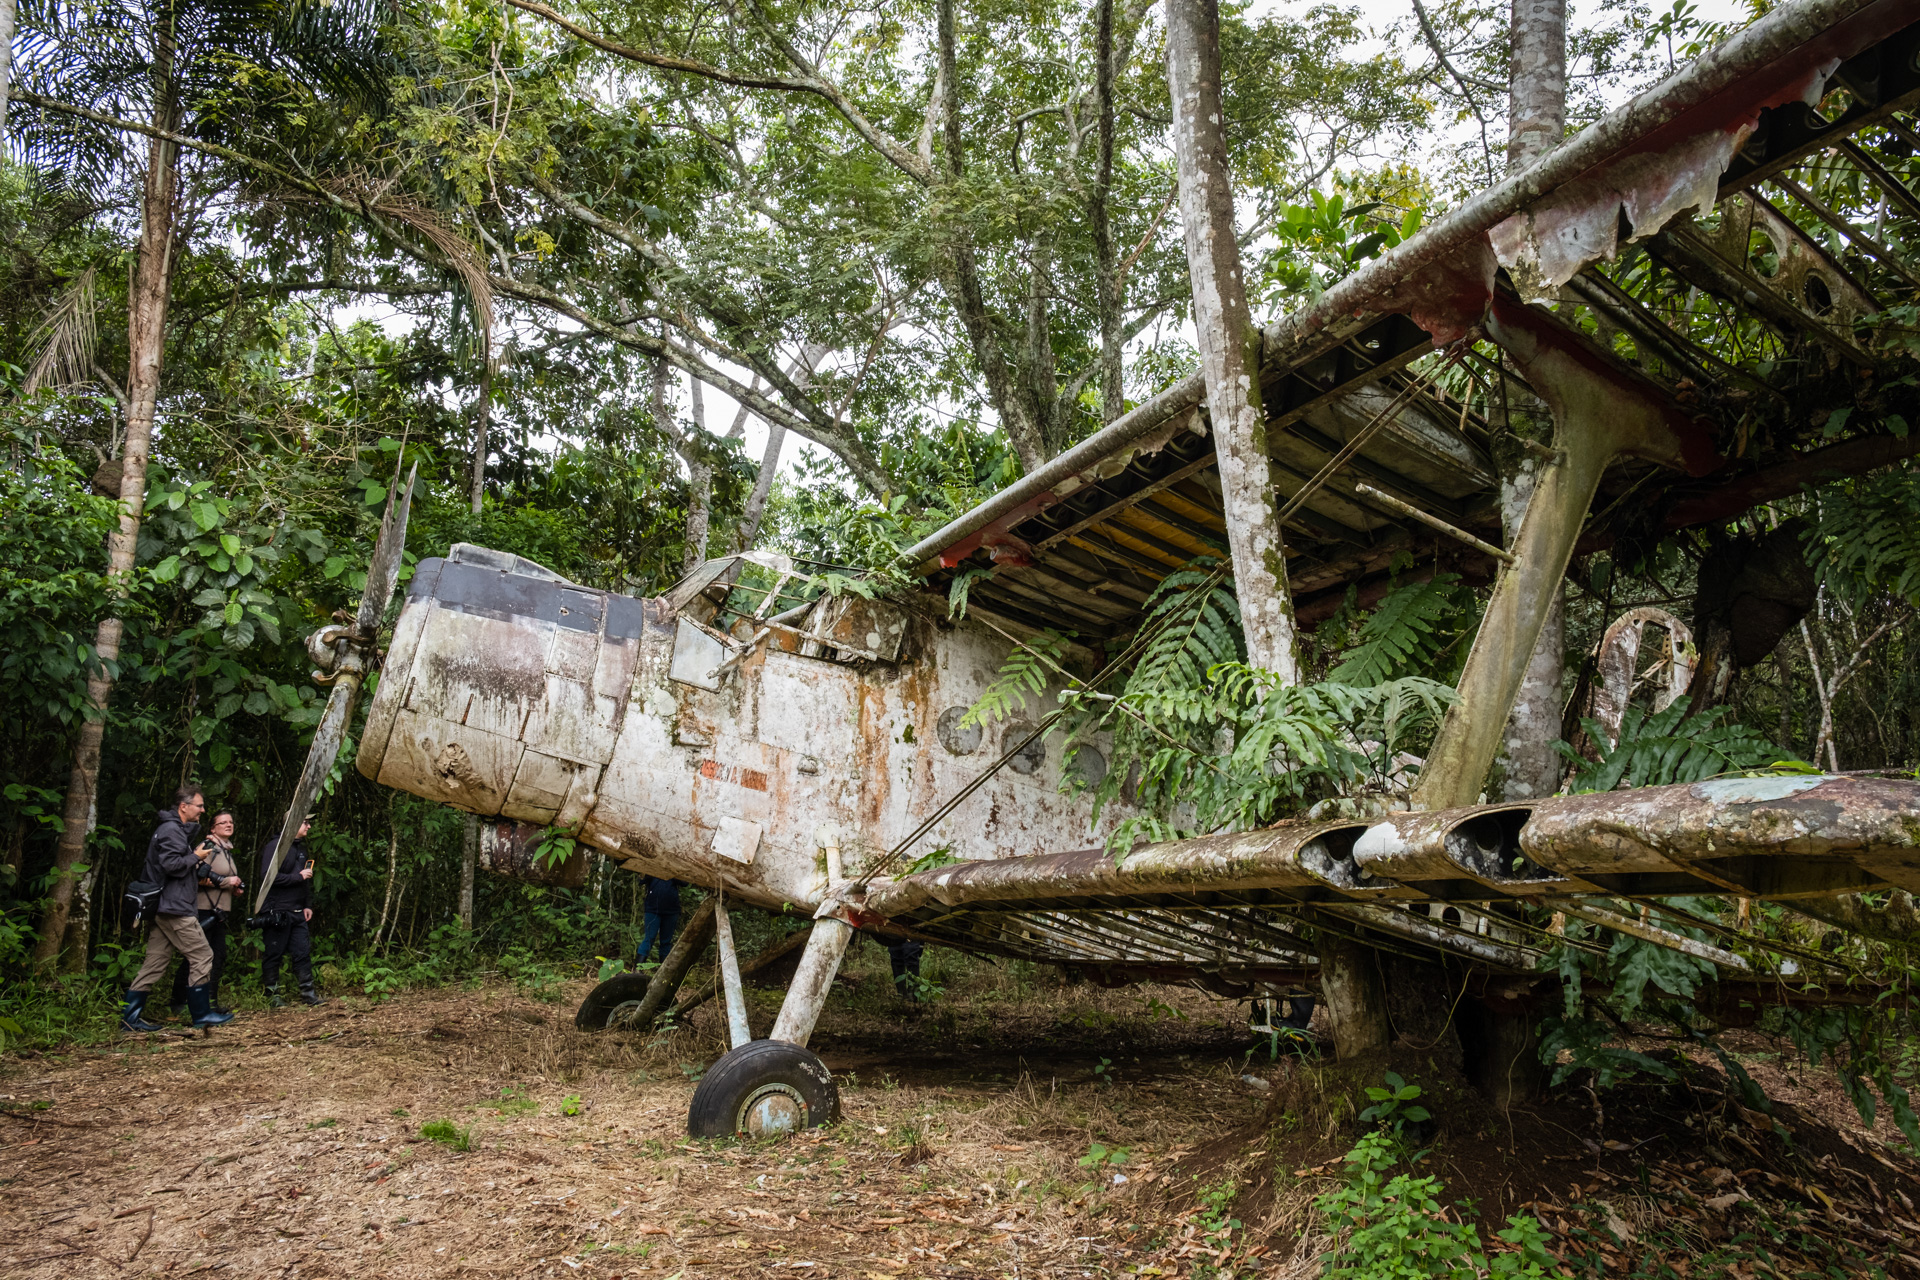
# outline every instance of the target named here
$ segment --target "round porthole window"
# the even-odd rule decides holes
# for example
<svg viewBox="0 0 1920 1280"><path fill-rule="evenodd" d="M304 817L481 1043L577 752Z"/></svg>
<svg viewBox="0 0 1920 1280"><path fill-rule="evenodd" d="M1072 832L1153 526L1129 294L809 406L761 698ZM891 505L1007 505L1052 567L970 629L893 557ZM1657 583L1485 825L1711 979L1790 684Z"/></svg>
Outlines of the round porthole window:
<svg viewBox="0 0 1920 1280"><path fill-rule="evenodd" d="M1018 774L1031 775L1037 773L1046 762L1046 740L1042 737L1034 740L1021 749L1008 763L1008 767ZM1017 746L1033 732L1034 726L1024 721L1015 720L1008 723L1002 735L1002 751L1008 751Z"/></svg>
<svg viewBox="0 0 1920 1280"><path fill-rule="evenodd" d="M942 711L937 722L937 735L942 745L952 754L966 756L977 750L982 740L982 728L978 723L964 724L968 708L955 706Z"/></svg>
<svg viewBox="0 0 1920 1280"><path fill-rule="evenodd" d="M1068 774L1088 788L1097 787L1109 773L1108 761L1102 752L1092 744L1082 743L1071 748L1066 766Z"/></svg>
<svg viewBox="0 0 1920 1280"><path fill-rule="evenodd" d="M1803 293L1808 307L1815 315L1825 315L1833 309L1834 301L1832 291L1826 280L1819 273L1809 272L1803 283Z"/></svg>

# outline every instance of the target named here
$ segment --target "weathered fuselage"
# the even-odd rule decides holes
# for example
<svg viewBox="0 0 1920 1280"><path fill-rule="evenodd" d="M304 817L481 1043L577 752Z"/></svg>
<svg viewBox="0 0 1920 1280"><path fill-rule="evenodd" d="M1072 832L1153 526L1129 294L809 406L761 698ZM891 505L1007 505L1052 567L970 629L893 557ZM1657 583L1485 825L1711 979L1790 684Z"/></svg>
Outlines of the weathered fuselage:
<svg viewBox="0 0 1920 1280"><path fill-rule="evenodd" d="M1004 662L1012 644L984 628L882 602L822 606L817 634L846 641L846 648L774 629L740 659L685 608L575 586L520 558L465 545L417 567L390 646L358 756L360 772L386 786L515 823L563 827L632 870L716 884L765 907L811 908L820 902L832 870L854 875L913 831L936 808L1024 738L1053 702L1053 687L1023 716L964 729L959 723ZM1097 843L1113 820L1092 827L1088 799L1062 793L1064 751L1045 737L994 776L916 844L907 860L944 847L960 859L1001 858ZM1070 766L1084 775L1104 770L1103 744L1095 740ZM508 832L487 831L489 846L507 841Z"/></svg>

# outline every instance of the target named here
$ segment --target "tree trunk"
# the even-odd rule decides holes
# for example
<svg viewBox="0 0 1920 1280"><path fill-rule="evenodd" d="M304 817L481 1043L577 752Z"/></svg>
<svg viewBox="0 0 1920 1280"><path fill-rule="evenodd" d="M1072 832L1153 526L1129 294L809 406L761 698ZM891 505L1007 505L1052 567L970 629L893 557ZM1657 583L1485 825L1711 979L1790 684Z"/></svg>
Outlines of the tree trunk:
<svg viewBox="0 0 1920 1280"><path fill-rule="evenodd" d="M1519 173L1556 146L1564 137L1567 83L1565 0L1513 0L1511 14L1511 42L1508 173Z"/></svg>
<svg viewBox="0 0 1920 1280"><path fill-rule="evenodd" d="M1034 236L1029 253L1029 287L1023 362L1025 366L1025 397L1034 410L1037 428L1046 454L1051 457L1061 446L1054 409L1058 395L1056 369L1051 338L1049 296L1052 253L1051 237L1043 231Z"/></svg>
<svg viewBox="0 0 1920 1280"><path fill-rule="evenodd" d="M1565 128L1566 64L1566 0L1512 0L1508 172L1520 173L1561 141ZM1558 789L1562 763L1552 744L1560 736L1564 679L1564 587L1551 606L1510 714L1504 748L1489 781L1489 794L1498 799L1518 800L1548 796ZM1516 535L1541 469L1553 464L1512 437L1498 443L1493 454L1500 474L1501 519L1509 544ZM1505 383L1506 434L1550 444L1555 428L1545 403Z"/></svg>
<svg viewBox="0 0 1920 1280"><path fill-rule="evenodd" d="M16 818L10 826L4 862L4 877L0 879L0 886L11 894L15 893L24 864L26 827L25 819Z"/></svg>
<svg viewBox="0 0 1920 1280"><path fill-rule="evenodd" d="M768 423L768 438L754 486L746 502L734 541L734 551L751 549L757 538L777 472L786 434L784 426Z"/></svg>
<svg viewBox="0 0 1920 1280"><path fill-rule="evenodd" d="M461 927L470 932L474 926L474 899L475 879L479 838L479 821L478 816L470 813L464 816L463 829L461 873L458 904L458 916Z"/></svg>
<svg viewBox="0 0 1920 1280"><path fill-rule="evenodd" d="M688 470L688 490L682 573L690 573L704 562L710 519L712 487L712 468L700 451L704 432L704 407L700 381L696 378L691 380L691 394L695 429L684 433L674 425L667 399L669 367L664 359L657 359L653 371L652 407L655 424L669 438Z"/></svg>
<svg viewBox="0 0 1920 1280"><path fill-rule="evenodd" d="M1504 743L1489 780L1488 795L1503 800L1538 799L1558 791L1564 763L1552 746L1562 732L1565 671L1565 586L1557 584L1509 715ZM1512 0L1508 172L1520 173L1559 144L1564 135L1566 103L1566 0ZM1502 1110L1534 1096L1545 1082L1534 1019L1525 1009L1489 1002L1462 1008L1458 1016L1467 1076ZM1520 437L1550 445L1556 432L1551 412L1538 398L1503 381L1505 438L1496 441L1494 457L1499 474L1502 523L1509 546L1516 538L1535 487L1546 467L1557 465L1520 442Z"/></svg>
<svg viewBox="0 0 1920 1280"><path fill-rule="evenodd" d="M1231 555L1250 663L1277 672L1288 685L1299 679L1294 624L1280 527L1277 521L1259 382L1259 339L1246 300L1234 222L1220 88L1217 5L1214 0L1168 0L1168 81L1172 95L1180 209L1184 228L1199 348L1216 446Z"/></svg>
<svg viewBox="0 0 1920 1280"><path fill-rule="evenodd" d="M474 412L474 443L471 464L470 493L470 507L472 514L479 515L482 510L486 473L491 406L492 363L490 359L483 365Z"/></svg>
<svg viewBox="0 0 1920 1280"><path fill-rule="evenodd" d="M1122 354L1123 345L1124 301L1119 285L1117 259L1112 237L1110 206L1114 148L1113 61L1113 0L1098 0L1096 11L1096 93L1098 101L1098 147L1096 171L1088 210L1096 258L1096 300L1101 339L1101 421L1111 422L1125 412Z"/></svg>
<svg viewBox="0 0 1920 1280"><path fill-rule="evenodd" d="M1508 729L1487 785L1489 798L1512 801L1543 798L1557 792L1564 763L1552 745L1560 736L1563 714L1565 601L1563 585L1556 589L1537 643L1528 662L1508 720ZM1510 438L1494 449L1496 460L1507 464L1499 467L1501 516L1509 547L1514 544L1540 471L1549 464ZM1546 406L1532 396L1510 390L1505 425L1508 433L1546 440L1552 439L1552 420Z"/></svg>
<svg viewBox="0 0 1920 1280"><path fill-rule="evenodd" d="M108 572L117 579L133 568L144 507L147 470L162 366L172 259L177 176L174 144L156 138L149 143L149 161L142 188L142 229L129 298L129 356L127 427L122 458L119 525L108 539ZM35 954L36 963L68 972L85 967L85 952L62 952L89 837L96 823L98 778L105 727L124 627L121 619L110 611L98 624L94 645L97 661L88 680L85 717L76 736L48 906L41 919ZM176 123L169 93L164 93L152 123L170 132ZM170 89L172 49L162 40L156 78Z"/></svg>
<svg viewBox="0 0 1920 1280"><path fill-rule="evenodd" d="M78 972L84 970L90 951L93 904L99 880L100 865L98 861L88 861L78 877L70 906L62 943L63 969L68 972Z"/></svg>
<svg viewBox="0 0 1920 1280"><path fill-rule="evenodd" d="M1366 945L1322 932L1315 945L1320 962L1321 985L1333 1024L1336 1059L1343 1060L1386 1048L1393 1038L1385 988L1381 978L1374 950Z"/></svg>
<svg viewBox="0 0 1920 1280"><path fill-rule="evenodd" d="M974 252L963 228L955 227L947 253L949 261L949 288L986 383L991 403L1024 470L1031 473L1050 459L1041 425L1023 391L1015 385L986 306ZM949 174L955 182L964 175L964 151L960 125L959 88L956 65L954 0L937 0L938 75L944 90L941 101L944 117L944 140Z"/></svg>
<svg viewBox="0 0 1920 1280"><path fill-rule="evenodd" d="M0 0L0 141L6 137L7 110L12 80L11 42L14 34L16 22L16 0Z"/></svg>
<svg viewBox="0 0 1920 1280"><path fill-rule="evenodd" d="M372 935L371 946L377 948L386 929L390 914L394 917L397 929L397 911L395 907L395 889L397 877L397 852L399 840L398 826L393 821L393 807L390 803L389 810L390 831L389 862L381 917Z"/></svg>
<svg viewBox="0 0 1920 1280"><path fill-rule="evenodd" d="M1497 1107L1504 1111L1535 1096L1545 1083L1546 1069L1539 1059L1539 1041L1534 1021L1523 1011L1511 1010L1491 1001L1470 999L1461 1001L1455 1015L1463 1056L1463 1074Z"/></svg>

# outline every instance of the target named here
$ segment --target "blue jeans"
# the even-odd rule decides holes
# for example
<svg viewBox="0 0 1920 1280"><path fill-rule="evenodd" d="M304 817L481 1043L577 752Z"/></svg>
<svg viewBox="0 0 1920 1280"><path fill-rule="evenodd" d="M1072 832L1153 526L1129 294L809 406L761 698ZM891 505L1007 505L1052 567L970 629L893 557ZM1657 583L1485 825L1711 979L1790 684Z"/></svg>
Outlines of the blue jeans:
<svg viewBox="0 0 1920 1280"><path fill-rule="evenodd" d="M644 931L637 955L638 962L646 963L658 941L660 958L664 961L672 946L680 926L680 916L677 912L668 916L647 911L644 916Z"/></svg>

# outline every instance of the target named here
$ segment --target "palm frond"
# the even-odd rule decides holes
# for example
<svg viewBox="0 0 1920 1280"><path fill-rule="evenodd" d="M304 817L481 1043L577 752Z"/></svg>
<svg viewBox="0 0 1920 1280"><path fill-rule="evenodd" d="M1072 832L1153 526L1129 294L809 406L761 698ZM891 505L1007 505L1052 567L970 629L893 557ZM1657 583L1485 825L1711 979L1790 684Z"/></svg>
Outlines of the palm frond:
<svg viewBox="0 0 1920 1280"><path fill-rule="evenodd" d="M447 262L459 281L473 310L476 329L481 336L485 359L492 364L495 314L494 299L485 252L471 242L440 213L403 196L386 195L366 203L379 215L401 222L421 234Z"/></svg>
<svg viewBox="0 0 1920 1280"><path fill-rule="evenodd" d="M96 320L96 276L94 268L87 268L63 291L28 340L30 363L20 393L29 397L43 388L64 388L82 384L91 378L98 335Z"/></svg>
<svg viewBox="0 0 1920 1280"><path fill-rule="evenodd" d="M1001 667L997 677L969 708L962 722L964 728L1007 717L1024 708L1030 697L1037 697L1043 693L1071 642L1069 637L1049 629L1015 646Z"/></svg>

